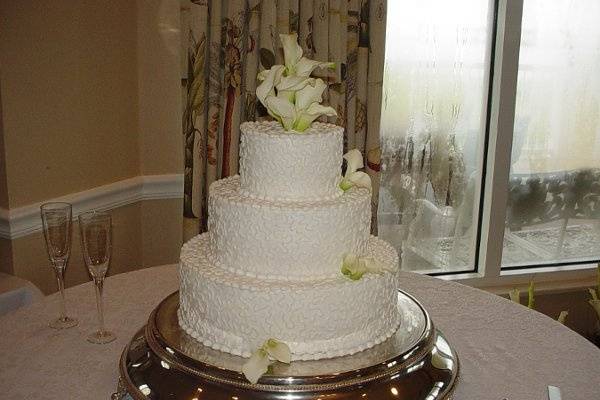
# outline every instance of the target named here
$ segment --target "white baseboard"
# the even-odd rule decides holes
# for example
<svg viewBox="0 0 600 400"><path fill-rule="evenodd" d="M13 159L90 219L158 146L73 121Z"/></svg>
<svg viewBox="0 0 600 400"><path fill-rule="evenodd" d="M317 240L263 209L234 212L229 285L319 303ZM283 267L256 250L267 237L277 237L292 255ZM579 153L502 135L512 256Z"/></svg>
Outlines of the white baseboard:
<svg viewBox="0 0 600 400"><path fill-rule="evenodd" d="M71 203L73 207L73 216L75 217L84 212L95 210L108 210L145 200L183 198L183 174L170 174L168 175L154 175L140 176L93 188L88 190L51 199L46 201L62 201ZM39 209L41 202L8 210L0 208L0 238L13 239L25 236L42 229Z"/></svg>

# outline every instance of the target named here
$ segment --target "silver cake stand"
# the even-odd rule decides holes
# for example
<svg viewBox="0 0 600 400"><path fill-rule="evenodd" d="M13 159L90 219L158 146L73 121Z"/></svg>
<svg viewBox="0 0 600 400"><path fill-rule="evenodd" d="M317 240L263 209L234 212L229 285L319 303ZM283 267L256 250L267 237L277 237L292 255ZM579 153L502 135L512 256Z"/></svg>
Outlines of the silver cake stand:
<svg viewBox="0 0 600 400"><path fill-rule="evenodd" d="M245 359L205 347L181 330L176 320L180 294L176 292L164 299L150 315L147 325L136 333L121 355L119 386L112 399L131 399L264 400L322 400L387 399L422 400L451 399L459 370L458 357L444 337L434 326L427 312L412 296L400 291L398 297L398 307L402 316L400 327L395 335L381 344L354 355L318 361L296 361L288 365L277 363L269 374L262 377L256 385L250 384L239 371Z"/></svg>

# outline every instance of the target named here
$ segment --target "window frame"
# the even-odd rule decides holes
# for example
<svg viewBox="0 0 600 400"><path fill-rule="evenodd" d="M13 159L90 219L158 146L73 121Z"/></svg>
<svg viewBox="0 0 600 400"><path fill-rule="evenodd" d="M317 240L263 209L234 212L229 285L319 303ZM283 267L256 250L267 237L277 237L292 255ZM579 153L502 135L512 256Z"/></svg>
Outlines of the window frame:
<svg viewBox="0 0 600 400"><path fill-rule="evenodd" d="M482 174L480 195L478 201L479 217L477 228L474 271L470 272L457 271L433 273L428 274L446 280L451 280L500 294L504 294L514 287L527 285L533 278L539 291L564 291L584 288L596 284L597 262L564 263L517 266L512 266L507 269L501 269L512 148L519 64L519 58L524 0L495 0L492 5L494 21L491 26L490 65L487 78L488 98L484 146L481 153L482 161Z"/></svg>

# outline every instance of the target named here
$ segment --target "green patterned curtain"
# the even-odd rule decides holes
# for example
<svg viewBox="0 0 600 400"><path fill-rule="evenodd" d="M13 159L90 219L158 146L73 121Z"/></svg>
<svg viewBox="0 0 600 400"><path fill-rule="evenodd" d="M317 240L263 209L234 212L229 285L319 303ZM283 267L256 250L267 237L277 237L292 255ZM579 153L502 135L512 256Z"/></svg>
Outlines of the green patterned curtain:
<svg viewBox="0 0 600 400"><path fill-rule="evenodd" d="M357 148L366 155L367 172L371 175L374 187L373 206L373 227L377 228L375 222L379 176L379 125L384 54L386 0L199 0L193 1L183 0L181 16L182 32L182 68L183 132L185 139L184 236L185 240L207 229L207 195L210 184L216 180L238 173L239 126L242 121L264 118L266 111L255 99L256 73L277 63L282 64L283 56L278 33L298 32L301 47L310 59L336 61L337 69L323 77L329 84L324 100L337 110L338 116L328 121L345 127L345 150Z"/></svg>

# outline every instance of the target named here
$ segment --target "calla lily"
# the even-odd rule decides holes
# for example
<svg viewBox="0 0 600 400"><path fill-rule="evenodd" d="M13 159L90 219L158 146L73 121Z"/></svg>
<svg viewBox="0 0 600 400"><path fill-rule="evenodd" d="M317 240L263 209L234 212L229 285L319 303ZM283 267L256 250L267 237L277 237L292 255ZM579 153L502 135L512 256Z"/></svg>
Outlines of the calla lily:
<svg viewBox="0 0 600 400"><path fill-rule="evenodd" d="M385 271L384 267L372 257L359 257L353 254L346 254L343 259L342 264L341 271L343 275L352 280L360 280L365 273L380 273Z"/></svg>
<svg viewBox="0 0 600 400"><path fill-rule="evenodd" d="M567 317L569 313L567 310L562 310L564 311L561 311L557 319L558 322L564 325Z"/></svg>
<svg viewBox="0 0 600 400"><path fill-rule="evenodd" d="M263 81L256 89L256 94L258 99L265 107L271 116L275 118L267 104L266 99L276 95L275 91L275 87L280 81L283 75L284 67L280 65L274 65L271 69L263 71L259 74L259 78Z"/></svg>
<svg viewBox="0 0 600 400"><path fill-rule="evenodd" d="M367 272L364 263L361 263L358 257L352 254L347 254L344 258L342 264L341 272L345 276L352 280L358 280Z"/></svg>
<svg viewBox="0 0 600 400"><path fill-rule="evenodd" d="M517 288L515 288L511 290L510 289L509 294L510 300L516 303L520 304L520 290Z"/></svg>
<svg viewBox="0 0 600 400"><path fill-rule="evenodd" d="M598 292L600 292L600 285L598 291L594 288L589 288L588 290L592 298L588 301L591 306L593 307L597 314L599 321L600 319L600 300L598 296ZM599 270L599 275L600 273L600 268Z"/></svg>
<svg viewBox="0 0 600 400"><path fill-rule="evenodd" d="M286 344L275 339L270 339L265 342L264 348L269 355L274 359L281 362L288 364L291 362L291 352L289 348Z"/></svg>
<svg viewBox="0 0 600 400"><path fill-rule="evenodd" d="M298 132L302 132L308 128L314 120L322 115L335 116L336 112L333 108L320 105L319 102L322 101L322 94L327 85L320 79L306 78L295 86L290 86L292 88L304 85L299 91L278 90L276 96L272 93L266 96L263 103L269 111L269 114L279 121L283 126L285 130L293 130ZM284 81L287 78L283 77L280 82L285 85ZM294 104L290 101L290 97L295 100ZM291 81L289 85L294 85Z"/></svg>
<svg viewBox="0 0 600 400"><path fill-rule="evenodd" d="M596 299L593 299L588 301L591 306L593 307L597 314L599 321L600 319L600 300Z"/></svg>
<svg viewBox="0 0 600 400"><path fill-rule="evenodd" d="M323 115L330 116L336 116L337 114L335 110L331 107L327 106L323 106L314 102L309 108L300 112L296 119L294 126L294 130L301 132L305 131L312 123L316 119Z"/></svg>
<svg viewBox="0 0 600 400"><path fill-rule="evenodd" d="M284 95L279 96L268 96L265 100L265 105L270 115L280 122L283 126L286 131L292 130L293 129L296 113L294 106Z"/></svg>
<svg viewBox="0 0 600 400"><path fill-rule="evenodd" d="M535 309L535 291L534 282L532 281L531 280L528 289L528 300L527 307L531 309ZM518 304L521 304L520 297L520 291L517 287L509 291L509 296L510 300Z"/></svg>
<svg viewBox="0 0 600 400"><path fill-rule="evenodd" d="M317 68L322 68L335 69L336 64L333 62L321 62L313 60L308 59L303 56L299 61L296 66L296 74L299 76L308 76Z"/></svg>
<svg viewBox="0 0 600 400"><path fill-rule="evenodd" d="M534 298L535 293L534 284L533 280L531 280L528 289L528 302L527 307L531 309L534 309L535 307L535 296Z"/></svg>
<svg viewBox="0 0 600 400"><path fill-rule="evenodd" d="M300 77L296 76L284 76L276 86L278 95L284 95L290 102L294 102L296 97L296 92L302 89L307 86L311 78Z"/></svg>
<svg viewBox="0 0 600 400"><path fill-rule="evenodd" d="M289 35L280 35L284 51L285 65L274 65L268 70L260 71L257 77L260 82L256 90L256 94L259 100L265 107L270 115L282 124L286 131L302 132L309 128L313 121L323 115L330 116L337 116L336 111L331 107L320 105L323 91L328 87L322 79L314 79L309 76L316 67L333 67L334 63L326 63L309 60L302 56L302 48L298 45L296 33Z"/></svg>
<svg viewBox="0 0 600 400"><path fill-rule="evenodd" d="M298 42L298 38L296 33L291 34L280 34L280 39L283 47L285 68L286 68L285 72L286 76L290 76L309 77L315 68L335 68L335 63L331 62L321 62L308 59L302 56L303 51Z"/></svg>
<svg viewBox="0 0 600 400"><path fill-rule="evenodd" d="M336 111L331 107L319 104L322 100L322 95L327 86L322 79L318 79L308 78L307 83L302 89L296 92L295 101L296 116L294 126L294 130L301 132L307 129L312 123L316 119L322 115L333 116L337 115Z"/></svg>
<svg viewBox="0 0 600 400"><path fill-rule="evenodd" d="M261 376L267 372L271 364L271 359L288 364L291 362L291 352L288 346L284 343L272 338L264 342L262 346L254 352L248 360L242 367L242 372L249 381L254 384L257 383Z"/></svg>
<svg viewBox="0 0 600 400"><path fill-rule="evenodd" d="M254 352L246 363L242 367L242 371L246 378L252 383L256 383L263 374L267 372L270 363L267 352L261 348Z"/></svg>
<svg viewBox="0 0 600 400"><path fill-rule="evenodd" d="M347 162L347 166L346 171L342 180L340 183L340 188L345 191L349 190L353 186L368 188L371 188L371 180L368 174L357 170L364 167L362 154L356 148L346 153L343 157Z"/></svg>
<svg viewBox="0 0 600 400"><path fill-rule="evenodd" d="M319 104L322 100L322 95L327 86L322 79L307 78L305 79L306 85L299 90L296 94L296 98L295 103L296 108L301 110L309 108L311 104L315 103Z"/></svg>

